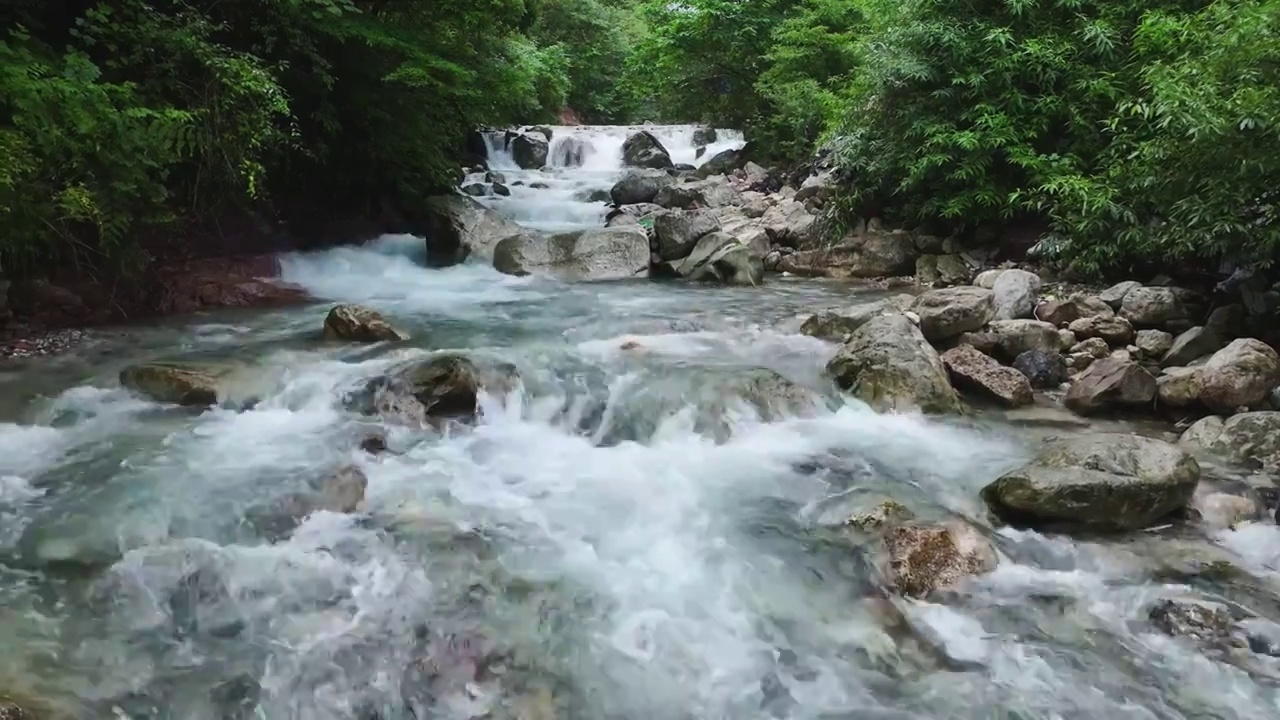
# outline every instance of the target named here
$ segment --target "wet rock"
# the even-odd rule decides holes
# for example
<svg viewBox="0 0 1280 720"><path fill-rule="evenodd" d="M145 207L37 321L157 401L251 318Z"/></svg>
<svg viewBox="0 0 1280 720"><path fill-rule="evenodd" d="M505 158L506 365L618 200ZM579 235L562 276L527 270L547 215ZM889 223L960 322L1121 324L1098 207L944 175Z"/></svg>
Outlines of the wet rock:
<svg viewBox="0 0 1280 720"><path fill-rule="evenodd" d="M992 320L994 313L992 292L981 288L966 286L931 290L920 295L910 309L920 317L920 329L926 339L936 342L968 332L978 330Z"/></svg>
<svg viewBox="0 0 1280 720"><path fill-rule="evenodd" d="M639 131L628 137L622 146L623 164L630 167L639 167L664 170L674 166L668 152L655 135L647 131Z"/></svg>
<svg viewBox="0 0 1280 720"><path fill-rule="evenodd" d="M1222 343L1215 331L1205 326L1193 327L1178 335L1173 341L1170 348L1159 360L1162 367L1190 365L1193 361L1217 351L1222 347Z"/></svg>
<svg viewBox="0 0 1280 720"><path fill-rule="evenodd" d="M197 407L215 405L218 401L218 380L214 374L205 370L176 364L152 363L128 367L120 373L119 380L122 386L160 402Z"/></svg>
<svg viewBox="0 0 1280 720"><path fill-rule="evenodd" d="M1266 515L1267 509L1260 496L1244 483L1234 487L1210 486L1202 482L1193 496L1190 507L1199 517L1200 524L1210 529L1224 529L1233 528L1241 524L1262 520Z"/></svg>
<svg viewBox="0 0 1280 720"><path fill-rule="evenodd" d="M1160 405L1173 408L1183 408L1192 406L1198 403L1202 385L1203 367L1177 367L1165 368L1157 379L1157 395Z"/></svg>
<svg viewBox="0 0 1280 720"><path fill-rule="evenodd" d="M457 195L430 197L426 202L427 211L426 264L430 267L447 267L461 263L473 254L483 258L491 258L495 247L502 239L530 234L527 230L470 198Z"/></svg>
<svg viewBox="0 0 1280 720"><path fill-rule="evenodd" d="M643 170L633 169L626 172L623 176L610 190L610 196L614 204L620 206L640 204L651 204L662 188L672 185L675 181L671 176L661 170Z"/></svg>
<svg viewBox="0 0 1280 720"><path fill-rule="evenodd" d="M1011 524L1038 527L1060 526L1075 528L1124 531L1144 528L1187 505L1199 483L1200 469L1194 458L1177 447L1155 439L1125 434L1092 434L1056 441L1025 467L1006 474L983 489L982 498L996 515Z"/></svg>
<svg viewBox="0 0 1280 720"><path fill-rule="evenodd" d="M682 210L663 211L654 216L653 229L658 245L658 251L662 259L668 261L681 259L688 256L693 250L698 240L708 234L720 230L720 222L713 213L705 210L686 211Z"/></svg>
<svg viewBox="0 0 1280 720"><path fill-rule="evenodd" d="M11 688L2 688L0 692L0 720L55 720L66 717L58 712L53 705L33 694L22 693Z"/></svg>
<svg viewBox="0 0 1280 720"><path fill-rule="evenodd" d="M363 509L365 494L367 487L367 476L355 465L345 465L323 481L317 495L317 508L337 513L352 513Z"/></svg>
<svg viewBox="0 0 1280 720"><path fill-rule="evenodd" d="M588 189L574 193L574 199L581 202L596 203L598 202L603 203L611 202L612 198L611 191L600 189Z"/></svg>
<svg viewBox="0 0 1280 720"><path fill-rule="evenodd" d="M1127 292L1122 300L1120 314L1137 328L1162 328L1170 323L1188 320L1188 312L1184 302L1185 293L1171 287L1136 287Z"/></svg>
<svg viewBox="0 0 1280 720"><path fill-rule="evenodd" d="M379 455L388 451L388 447L385 436L378 434L373 434L362 439L359 445L360 449L365 452L372 455Z"/></svg>
<svg viewBox="0 0 1280 720"><path fill-rule="evenodd" d="M1173 344L1174 337L1169 333L1160 330L1147 329L1138 331L1135 335L1134 343L1145 358L1161 358L1169 351Z"/></svg>
<svg viewBox="0 0 1280 720"><path fill-rule="evenodd" d="M511 139L510 148L513 159L520 168L528 170L535 170L543 168L547 163L549 151L549 138L540 133L530 132L523 132Z"/></svg>
<svg viewBox="0 0 1280 720"><path fill-rule="evenodd" d="M1206 643L1219 643L1231 637L1233 628L1233 619L1227 607L1219 604L1186 600L1162 599L1153 606L1148 613L1148 618L1157 629L1170 636L1187 638Z"/></svg>
<svg viewBox="0 0 1280 720"><path fill-rule="evenodd" d="M1014 361L1012 367L1025 376L1033 388L1046 389L1056 389L1068 380L1068 371L1065 360L1059 353L1036 349L1029 349L1018 355Z"/></svg>
<svg viewBox="0 0 1280 720"><path fill-rule="evenodd" d="M460 187L461 191L467 195L474 197L484 197L490 193L489 187L482 183L472 183Z"/></svg>
<svg viewBox="0 0 1280 720"><path fill-rule="evenodd" d="M732 285L758 285L763 283L764 269L763 258L728 234L720 232L712 232L699 239L689 256L674 266L675 273L684 278L695 281L712 281Z"/></svg>
<svg viewBox="0 0 1280 720"><path fill-rule="evenodd" d="M1280 355L1268 345L1253 339L1237 339L1215 353L1204 365L1202 383L1201 400L1212 412L1229 413L1262 403L1273 388L1280 384Z"/></svg>
<svg viewBox="0 0 1280 720"><path fill-rule="evenodd" d="M733 189L724 178L714 177L709 179L663 186L654 197L653 202L662 207L670 209L717 208L739 204L740 196L737 190Z"/></svg>
<svg viewBox="0 0 1280 720"><path fill-rule="evenodd" d="M1113 356L1094 362L1073 381L1063 401L1067 408L1081 415L1095 414L1105 409L1120 406L1137 406L1151 404L1157 394L1157 382L1149 372L1130 360Z"/></svg>
<svg viewBox="0 0 1280 720"><path fill-rule="evenodd" d="M575 280L623 279L633 277L648 267L650 258L649 239L643 228L632 226L620 226L563 233L548 237L527 235L504 239L494 248L493 267L504 274L522 276L537 273L548 274Z"/></svg>
<svg viewBox="0 0 1280 720"><path fill-rule="evenodd" d="M477 631L425 638L417 652L417 657L406 666L401 675L400 688L401 700L416 718L433 718L442 715L453 717L456 713L442 713L443 708L469 700L481 692L480 686L493 681L508 659L508 655L493 638ZM488 709L468 701L469 710L467 716L490 716Z"/></svg>
<svg viewBox="0 0 1280 720"><path fill-rule="evenodd" d="M526 132L539 134L548 141L552 140L553 136L553 132L552 128L544 125L535 125L527 128Z"/></svg>
<svg viewBox="0 0 1280 720"><path fill-rule="evenodd" d="M695 128L692 138L692 143L694 147L704 147L717 141L718 134L715 128L704 126Z"/></svg>
<svg viewBox="0 0 1280 720"><path fill-rule="evenodd" d="M996 282L1001 274L1006 270L1002 268L986 270L978 274L971 283L975 286L987 289L993 289Z"/></svg>
<svg viewBox="0 0 1280 720"><path fill-rule="evenodd" d="M1214 436L1212 431L1217 425L1207 417L1200 422L1210 421L1203 427L1199 428L1196 435L1191 435L1191 430L1198 428L1194 425L1184 434L1182 442L1187 444L1204 443L1207 450L1220 456L1235 464L1247 467L1261 467L1272 472L1280 469L1280 411L1260 411L1238 414L1226 419L1221 424L1221 430Z"/></svg>
<svg viewBox="0 0 1280 720"><path fill-rule="evenodd" d="M883 314L901 313L905 308L903 302L895 299L890 299L859 304L848 307L820 311L804 322L800 329L801 334L833 341L842 341L846 336L855 331L871 319Z"/></svg>
<svg viewBox="0 0 1280 720"><path fill-rule="evenodd" d="M1126 345L1134 339L1134 330L1128 321L1119 317L1090 316L1078 319L1069 323L1068 328L1079 338L1085 339L1092 338L1101 338L1110 345L1121 346Z"/></svg>
<svg viewBox="0 0 1280 720"><path fill-rule="evenodd" d="M511 193L510 189L502 183L494 182L492 185L492 190L495 195L505 197L509 197Z"/></svg>
<svg viewBox="0 0 1280 720"><path fill-rule="evenodd" d="M948 255L923 255L916 259L915 274L916 283L925 286L946 287L968 283L972 273L972 269L958 254Z"/></svg>
<svg viewBox="0 0 1280 720"><path fill-rule="evenodd" d="M1131 290L1142 287L1141 283L1134 281L1123 281L1114 285L1099 293L1098 298L1109 306L1115 310L1120 310L1124 298Z"/></svg>
<svg viewBox="0 0 1280 720"><path fill-rule="evenodd" d="M408 335L392 326L382 315L370 309L356 305L337 305L330 310L324 322L324 335L327 340L343 340L368 343L386 341L399 341L408 339Z"/></svg>
<svg viewBox="0 0 1280 720"><path fill-rule="evenodd" d="M1009 269L1000 274L992 288L996 320L1005 320L1031 318L1039 298L1042 282L1039 276L1034 273L1018 269Z"/></svg>
<svg viewBox="0 0 1280 720"><path fill-rule="evenodd" d="M914 520L915 516L907 507L891 499L885 499L868 511L855 512L847 519L845 524L866 532L876 532L891 526Z"/></svg>
<svg viewBox="0 0 1280 720"><path fill-rule="evenodd" d="M1035 308L1034 316L1038 319L1052 324L1056 327L1066 326L1082 318L1101 317L1111 317L1115 315L1112 308L1097 298L1083 293L1075 293L1064 300L1049 300L1041 303Z"/></svg>
<svg viewBox="0 0 1280 720"><path fill-rule="evenodd" d="M961 345L942 353L941 358L948 371L954 386L962 390L969 390L1010 407L1017 407L1029 404L1033 401L1033 392L1027 377L1015 369L1002 366L997 361L968 345Z"/></svg>
<svg viewBox="0 0 1280 720"><path fill-rule="evenodd" d="M891 587L907 596L924 597L936 591L947 589L968 577L988 573L996 568L997 556L991 542L968 523L956 520L935 524L910 523L890 526L883 533L887 564L883 571Z"/></svg>
<svg viewBox="0 0 1280 720"><path fill-rule="evenodd" d="M460 355L439 355L409 367L396 377L406 383L412 395L424 408L428 417L469 419L479 412L479 394L485 389L501 393L510 390L515 373L513 366L503 364L490 368L483 369L468 357Z"/></svg>
<svg viewBox="0 0 1280 720"><path fill-rule="evenodd" d="M918 410L930 413L945 413L958 411L959 403L940 358L915 325L903 315L882 315L873 318L856 330L827 366L827 370L841 387L879 411L909 411Z"/></svg>

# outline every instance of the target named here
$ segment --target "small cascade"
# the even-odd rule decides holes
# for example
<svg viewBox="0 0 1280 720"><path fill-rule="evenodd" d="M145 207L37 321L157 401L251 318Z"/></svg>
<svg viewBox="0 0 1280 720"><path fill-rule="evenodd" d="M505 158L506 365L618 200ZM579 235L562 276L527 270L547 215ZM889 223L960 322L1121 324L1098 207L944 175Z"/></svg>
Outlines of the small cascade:
<svg viewBox="0 0 1280 720"><path fill-rule="evenodd" d="M641 130L651 132L666 148L674 164L697 166L724 150L741 147L744 141L741 131L716 129L713 142L695 145L695 140L704 140L695 125L646 125L642 126L553 126L546 168L521 169L512 154L512 140L517 133L507 130L489 130L482 133L487 153L488 173L473 172L464 180L463 187L480 202L530 228L546 232L563 232L602 226L607 210L608 192L625 170L622 163L622 146L628 137Z"/></svg>

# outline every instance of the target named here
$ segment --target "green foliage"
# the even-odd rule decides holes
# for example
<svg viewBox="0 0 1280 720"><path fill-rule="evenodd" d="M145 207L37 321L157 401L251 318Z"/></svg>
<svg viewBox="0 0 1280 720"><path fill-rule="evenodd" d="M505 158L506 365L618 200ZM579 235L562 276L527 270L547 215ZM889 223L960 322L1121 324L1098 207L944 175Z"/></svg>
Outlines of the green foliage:
<svg viewBox="0 0 1280 720"><path fill-rule="evenodd" d="M566 95L560 104L545 101L541 107L555 110L565 104L577 111L586 121L606 123L626 120L631 111L631 99L622 77L632 40L628 33L636 31L627 24L633 10L625 5L611 5L602 0L536 0L533 10L536 19L529 32L530 37L540 46L559 53Z"/></svg>

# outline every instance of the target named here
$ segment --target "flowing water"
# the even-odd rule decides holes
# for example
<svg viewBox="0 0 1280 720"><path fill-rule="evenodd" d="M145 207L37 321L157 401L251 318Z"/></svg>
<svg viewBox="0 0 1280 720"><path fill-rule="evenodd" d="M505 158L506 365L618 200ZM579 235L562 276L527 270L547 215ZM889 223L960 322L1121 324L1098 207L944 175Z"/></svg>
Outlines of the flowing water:
<svg viewBox="0 0 1280 720"><path fill-rule="evenodd" d="M1266 617L1280 618L1280 537L1272 524L1177 538L1144 533L1121 542L1079 542L1027 532L995 531L1001 566L938 604L900 600L897 623L872 601L867 562L832 526L871 495L892 495L926 518L959 514L987 527L977 491L1030 456L1044 436L1076 430L988 413L962 420L878 415L839 396L821 374L834 346L795 333L805 313L870 293L845 285L777 279L764 288L713 288L633 282L582 284L502 276L481 265L424 270L420 240L387 236L371 244L285 258L284 275L324 301L286 310L211 314L101 333L72 354L3 367L0 388L0 691L39 694L81 718L519 718L650 719L769 718L926 719L1264 718L1280 710L1273 659L1258 655L1250 672L1155 631L1144 618L1153 600L1173 592L1225 596ZM441 434L381 424L344 409L343 394L404 358L458 350L515 363L523 382L509 397L486 397L480 423ZM616 177L619 130L578 130L597 147L586 169L521 172L525 187L494 206L539 227L573 227L599 218L565 196ZM223 406L198 412L154 403L120 390L115 375L127 363L156 359L206 361L231 368ZM253 510L347 463L356 463L369 477L365 513L316 513L286 537L268 535L250 521ZM324 343L317 332L329 302L367 303L414 335L402 345L361 347ZM753 381L769 369L807 390L799 403L782 402ZM384 429L391 452L375 458L356 449L361 437ZM1221 559L1238 570L1205 578L1185 570ZM662 129L671 145L689 130ZM527 184L550 175L542 196Z"/></svg>

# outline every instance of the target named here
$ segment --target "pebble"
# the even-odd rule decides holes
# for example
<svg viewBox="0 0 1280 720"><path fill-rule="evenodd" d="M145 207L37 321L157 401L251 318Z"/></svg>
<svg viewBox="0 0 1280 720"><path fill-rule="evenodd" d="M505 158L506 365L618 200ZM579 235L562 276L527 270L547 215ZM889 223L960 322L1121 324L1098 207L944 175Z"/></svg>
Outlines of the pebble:
<svg viewBox="0 0 1280 720"><path fill-rule="evenodd" d="M84 331L72 329L65 329L45 333L31 338L23 338L7 341L0 345L0 357L14 359L18 359L54 355L62 353L81 343L86 339L87 335Z"/></svg>

